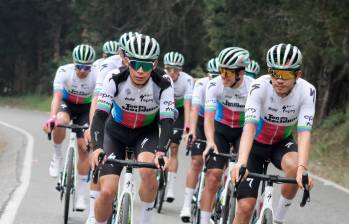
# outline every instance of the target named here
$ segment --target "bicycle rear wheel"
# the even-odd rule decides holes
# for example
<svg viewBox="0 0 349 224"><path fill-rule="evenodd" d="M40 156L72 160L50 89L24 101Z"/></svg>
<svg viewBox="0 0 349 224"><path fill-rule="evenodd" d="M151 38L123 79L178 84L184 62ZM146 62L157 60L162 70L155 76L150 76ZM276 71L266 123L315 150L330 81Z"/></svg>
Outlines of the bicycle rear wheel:
<svg viewBox="0 0 349 224"><path fill-rule="evenodd" d="M220 224L221 223L232 223L234 219L235 215L236 207L236 198L234 197L233 190L233 185L231 182L228 184L228 188L226 194L225 204L222 210L222 216Z"/></svg>
<svg viewBox="0 0 349 224"><path fill-rule="evenodd" d="M273 224L273 215L271 210L269 209L265 209L263 213L262 220L261 224Z"/></svg>
<svg viewBox="0 0 349 224"><path fill-rule="evenodd" d="M117 224L127 224L131 223L131 203L131 199L130 195L126 194L125 193L121 200L121 206L119 211L118 220Z"/></svg>
<svg viewBox="0 0 349 224"><path fill-rule="evenodd" d="M162 178L161 176L161 172L159 172L160 177L159 180L159 186L157 194L157 198L156 200L158 205L157 208L157 212L160 213L161 213L162 208L165 197L166 185L167 185L165 180L167 180L167 172L164 172L164 174Z"/></svg>
<svg viewBox="0 0 349 224"><path fill-rule="evenodd" d="M64 199L65 197L64 204L64 224L67 224L68 222L69 212L70 202L70 198L73 187L74 178L73 174L74 170L73 162L74 158L74 149L72 148L71 147L68 151L69 155L68 156L68 160L66 170L66 176L65 181L66 179L66 185L64 193L65 194Z"/></svg>

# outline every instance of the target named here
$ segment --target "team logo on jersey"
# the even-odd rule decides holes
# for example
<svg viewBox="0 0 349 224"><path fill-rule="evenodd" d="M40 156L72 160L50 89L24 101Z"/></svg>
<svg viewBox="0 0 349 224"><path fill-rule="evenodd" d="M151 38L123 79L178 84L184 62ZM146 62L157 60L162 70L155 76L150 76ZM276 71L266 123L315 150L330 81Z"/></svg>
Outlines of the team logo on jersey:
<svg viewBox="0 0 349 224"><path fill-rule="evenodd" d="M307 121L307 126L312 126L313 116L305 115L304 117L308 122Z"/></svg>
<svg viewBox="0 0 349 224"><path fill-rule="evenodd" d="M215 82L211 82L209 85L208 89L212 88L210 87L216 86L216 83Z"/></svg>
<svg viewBox="0 0 349 224"><path fill-rule="evenodd" d="M108 64L102 64L101 67L100 71L104 70L103 69L108 67Z"/></svg>
<svg viewBox="0 0 349 224"><path fill-rule="evenodd" d="M127 95L130 95L132 92L128 87L125 91Z"/></svg>
<svg viewBox="0 0 349 224"><path fill-rule="evenodd" d="M294 106L292 105L284 105L282 108L283 112L286 113L294 113L297 111L294 109L290 109Z"/></svg>
<svg viewBox="0 0 349 224"><path fill-rule="evenodd" d="M145 143L149 141L148 140L150 139L146 138L142 141L141 146L141 148L144 148Z"/></svg>
<svg viewBox="0 0 349 224"><path fill-rule="evenodd" d="M251 95L253 91L260 88L260 84L254 84L251 86L250 95Z"/></svg>
<svg viewBox="0 0 349 224"><path fill-rule="evenodd" d="M313 103L315 103L315 89L311 88L310 89L310 96L313 97Z"/></svg>

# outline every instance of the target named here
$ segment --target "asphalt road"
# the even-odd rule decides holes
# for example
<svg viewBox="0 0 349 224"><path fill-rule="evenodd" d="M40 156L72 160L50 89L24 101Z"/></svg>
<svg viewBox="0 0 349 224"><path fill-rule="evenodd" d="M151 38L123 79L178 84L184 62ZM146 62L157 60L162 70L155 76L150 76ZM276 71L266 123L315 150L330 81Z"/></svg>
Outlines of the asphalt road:
<svg viewBox="0 0 349 224"><path fill-rule="evenodd" d="M15 215L12 223L19 224L48 224L59 224L63 223L63 204L59 200L58 193L55 189L56 181L48 176L48 166L52 153L51 144L41 130L41 126L49 114L41 112L20 110L14 109L0 108L0 121L7 123L20 128L28 132L34 139L34 145L30 159L27 165L25 157L28 143L27 137L18 131L0 124L0 134L7 142L5 149L0 158L0 224L12 224L7 220L3 220L5 211L10 211L5 214L11 216ZM293 206L288 215L288 223L306 223L327 224L332 223L341 224L345 224L349 223L349 191L345 192L323 182L316 181L314 190L311 193L311 203L304 208L298 206L301 194L294 201ZM154 223L158 224L166 222L167 224L180 223L179 214L183 200L185 175L190 161L184 154L184 149L180 154L180 166L177 179L176 187L177 199L171 204L165 203L162 214L155 214L153 218ZM27 188L23 191L23 199L19 200L16 192L24 183L21 178L22 172L27 172L30 181ZM69 223L76 224L85 222L87 216L87 212L77 213L75 212L70 215ZM139 199L137 196L135 204L136 208L135 221L138 221L139 213ZM11 207L13 202L17 202L19 206L17 211ZM275 189L275 195L279 194ZM277 197L274 198L276 203Z"/></svg>

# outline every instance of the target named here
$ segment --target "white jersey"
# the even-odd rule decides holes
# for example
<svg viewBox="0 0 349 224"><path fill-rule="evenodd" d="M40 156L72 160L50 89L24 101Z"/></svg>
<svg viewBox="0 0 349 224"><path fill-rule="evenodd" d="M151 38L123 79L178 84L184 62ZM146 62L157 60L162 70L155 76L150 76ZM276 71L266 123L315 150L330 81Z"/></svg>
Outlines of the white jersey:
<svg viewBox="0 0 349 224"><path fill-rule="evenodd" d="M143 127L153 123L158 113L159 113L161 119L174 118L174 95L173 88L168 81L170 78L165 75L162 79L160 75L161 82L166 84L158 84L150 77L149 81L141 88L136 87L133 83L127 70L117 75L122 77L117 84L113 76L113 70L106 76L100 95L99 93L96 109L109 113L110 109L114 121L132 129ZM160 85L164 85L166 87L160 87ZM163 79L164 78L168 79L167 81Z"/></svg>
<svg viewBox="0 0 349 224"><path fill-rule="evenodd" d="M290 93L285 97L279 97L274 90L271 84L271 79L270 75L264 75L257 79L252 83L246 105L245 122L254 122L257 126L255 140L263 144L274 144L292 135L292 131L296 125L298 131L311 131L315 110L316 92L315 87L305 80L301 78L298 78L295 85Z"/></svg>
<svg viewBox="0 0 349 224"><path fill-rule="evenodd" d="M101 64L102 63L104 63L102 62L106 59L102 57L103 58L100 58L96 60L93 62L93 66L96 66L94 67L99 68Z"/></svg>
<svg viewBox="0 0 349 224"><path fill-rule="evenodd" d="M200 107L199 114L199 116L203 117L204 115L205 97L207 83L208 83L210 79L209 77L205 77L205 78L198 79L195 83L192 96L192 107Z"/></svg>
<svg viewBox="0 0 349 224"><path fill-rule="evenodd" d="M114 55L109 57L104 60L100 64L98 68L99 73L97 77L95 92L95 95L98 95L100 92L103 85L104 78L105 78L108 73L112 70L120 68L122 65L122 58L118 55Z"/></svg>
<svg viewBox="0 0 349 224"><path fill-rule="evenodd" d="M184 106L184 101L186 100L190 101L192 97L193 86L194 82L193 78L188 74L184 72L181 71L176 81L173 81L174 89L175 102L176 108L180 108Z"/></svg>
<svg viewBox="0 0 349 224"><path fill-rule="evenodd" d="M205 112L215 112L215 120L232 128L239 128L243 127L244 123L244 118L245 104L247 99L249 87L254 79L246 76L245 75L241 84L238 88L224 87L223 81L220 75L219 76L209 81L206 88Z"/></svg>
<svg viewBox="0 0 349 224"><path fill-rule="evenodd" d="M90 103L95 87L97 72L96 68L93 65L90 72L85 79L80 79L76 73L74 64L68 64L59 67L56 73L53 85L55 93L59 92L63 94L63 100L69 103L75 104L79 104Z"/></svg>

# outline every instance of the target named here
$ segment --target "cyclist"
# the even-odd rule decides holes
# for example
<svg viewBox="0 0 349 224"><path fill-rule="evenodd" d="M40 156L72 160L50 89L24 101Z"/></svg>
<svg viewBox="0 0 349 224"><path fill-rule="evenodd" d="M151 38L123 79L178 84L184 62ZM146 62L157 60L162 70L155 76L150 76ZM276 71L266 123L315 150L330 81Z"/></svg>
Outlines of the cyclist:
<svg viewBox="0 0 349 224"><path fill-rule="evenodd" d="M251 60L250 64L246 67L245 71L245 75L252 77L252 78L256 79L258 74L259 74L260 70L260 66L259 65L256 61L252 60Z"/></svg>
<svg viewBox="0 0 349 224"><path fill-rule="evenodd" d="M92 170L98 162L98 155L104 150L108 156L118 159L125 159L125 146L134 148L137 160L144 162L154 162L158 165L158 158L165 158L165 168L168 163L164 152L169 141L173 126L174 106L174 92L168 77L166 78L154 71L160 51L159 44L155 39L145 35L137 35L130 38L126 45L125 61L128 68L117 74L109 73L104 80L104 84L98 100L91 128L91 134L94 150L91 161ZM112 211L112 204L118 190L118 180L123 167L104 164L101 170L100 179L101 191L96 201L95 208L96 223L105 223ZM142 204L142 211L140 223L147 224L151 223L151 212L157 189L156 173L153 169L139 169L141 180L139 193ZM161 134L159 138L158 120L160 119Z"/></svg>
<svg viewBox="0 0 349 224"><path fill-rule="evenodd" d="M182 70L184 63L184 57L181 53L172 51L164 54L164 65L166 73L170 76L174 84L175 105L178 112L178 117L174 124L175 131L171 137L171 146L170 144L171 153L168 172L168 185L166 194L166 198L167 202L172 202L174 199L174 187L178 165L178 157L177 157L179 145L183 134L183 129L189 129L190 124L189 123L191 102L191 98L193 86L193 78Z"/></svg>
<svg viewBox="0 0 349 224"><path fill-rule="evenodd" d="M50 132L50 123L59 124L68 124L72 120L74 124L84 125L89 123L89 112L92 94L95 87L96 77L97 72L94 66L92 66L95 56L95 51L90 45L82 44L75 47L72 54L74 64L67 64L59 67L56 73L53 85L54 87L54 93L51 108L50 117L45 124L43 128L44 132ZM86 206L84 198L85 191L87 190L87 176L89 169L88 153L86 151L86 144L83 132L77 132L78 156L79 154L78 165L78 170L77 197L76 208L79 210L84 210ZM62 166L63 158L61 148L66 133L64 128L55 128L53 131L53 143L54 151L52 160L50 164L49 171L50 176L57 177Z"/></svg>
<svg viewBox="0 0 349 224"><path fill-rule="evenodd" d="M199 142L195 142L196 139L205 140L206 138L204 132L204 111L206 84L213 78L219 76L218 62L218 58L213 58L208 61L207 65L207 69L208 73L206 77L196 80L193 91L190 116L190 131L185 140L191 148L191 154L192 158L190 167L187 174L184 201L180 216L183 222L189 222L191 215L191 204L193 195L195 192L195 188L198 180L198 176L201 170L203 165L202 154L205 148L206 144ZM193 136L191 142L188 142L188 137L189 135Z"/></svg>
<svg viewBox="0 0 349 224"><path fill-rule="evenodd" d="M301 52L297 47L290 44L278 44L270 48L267 54L266 59L270 75L264 75L254 81L251 86L248 97L245 110L245 123L239 150L239 159L231 174L233 181L237 181L239 169L242 165L247 165L248 171L261 173L263 164L265 160L270 160L278 169L283 170L286 177L296 177L299 187L303 187L301 182L301 178L303 171L307 170L310 145L311 130L315 111L316 91L313 85L301 78L302 72L300 67L302 63L302 56ZM258 192L259 181L255 180L242 182L239 188L238 197L238 209L234 223L248 223L255 205ZM286 213L297 191L298 186L289 184L284 184L281 189L281 197L275 215L275 223L284 223ZM292 135L292 134L294 126L297 126L298 147ZM310 178L310 186L312 186L312 181Z"/></svg>
<svg viewBox="0 0 349 224"><path fill-rule="evenodd" d="M218 56L220 76L211 80L207 85L205 101L205 111L204 128L207 141L206 148L203 154L204 158L210 149L214 149L215 152L230 153L230 143L236 149L241 136L244 119L244 109L249 87L253 79L245 75L245 68L250 62L248 50L237 47L230 47L222 50ZM200 207L201 211L200 223L204 224L208 224L211 216L212 205L214 197L219 187L223 173L227 160L215 156L207 165L207 170L204 189L203 189Z"/></svg>
<svg viewBox="0 0 349 224"><path fill-rule="evenodd" d="M103 52L102 57L94 61L93 65L99 68L101 63L107 58L114 55L118 54L118 45L117 41L111 41L111 40L104 43L102 48Z"/></svg>

